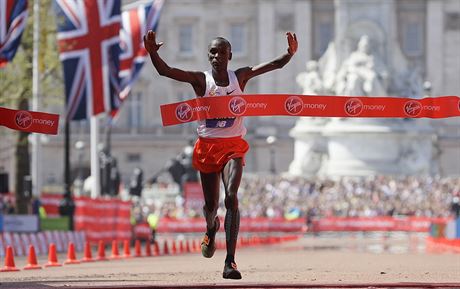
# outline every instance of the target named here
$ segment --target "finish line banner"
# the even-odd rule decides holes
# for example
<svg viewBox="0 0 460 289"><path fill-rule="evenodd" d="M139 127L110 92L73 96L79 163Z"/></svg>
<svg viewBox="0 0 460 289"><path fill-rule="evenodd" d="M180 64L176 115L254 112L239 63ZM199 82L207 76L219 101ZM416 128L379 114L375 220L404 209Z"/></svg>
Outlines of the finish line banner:
<svg viewBox="0 0 460 289"><path fill-rule="evenodd" d="M318 96L283 94L256 94L254 95L224 96L195 98L185 101L160 106L163 126L175 125L205 119L229 118L237 116L292 116L315 117L349 117L372 118L447 118L460 116L460 96L445 96L416 99L397 97L368 97L334 96Z"/></svg>
<svg viewBox="0 0 460 289"><path fill-rule="evenodd" d="M56 135L58 130L59 115L40 112L29 111L23 110L17 110L0 107L0 125L5 126L14 130L18 130L22 131Z"/></svg>

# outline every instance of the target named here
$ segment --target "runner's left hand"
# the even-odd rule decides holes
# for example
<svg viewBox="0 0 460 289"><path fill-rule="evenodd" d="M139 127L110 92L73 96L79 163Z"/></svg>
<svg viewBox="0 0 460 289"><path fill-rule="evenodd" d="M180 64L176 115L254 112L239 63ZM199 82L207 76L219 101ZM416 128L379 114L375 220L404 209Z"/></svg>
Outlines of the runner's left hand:
<svg viewBox="0 0 460 289"><path fill-rule="evenodd" d="M297 38L295 33L287 32L286 32L288 44L288 53L292 56L296 53L298 46Z"/></svg>

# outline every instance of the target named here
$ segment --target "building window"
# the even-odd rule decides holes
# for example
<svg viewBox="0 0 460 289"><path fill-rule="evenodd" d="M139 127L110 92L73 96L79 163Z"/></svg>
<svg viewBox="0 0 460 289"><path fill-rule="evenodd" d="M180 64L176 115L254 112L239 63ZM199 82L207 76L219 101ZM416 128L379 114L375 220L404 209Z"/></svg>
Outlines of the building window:
<svg viewBox="0 0 460 289"><path fill-rule="evenodd" d="M287 31L293 31L294 29L294 16L291 14L278 14L276 18L277 29L280 31L284 32Z"/></svg>
<svg viewBox="0 0 460 289"><path fill-rule="evenodd" d="M129 128L139 128L141 123L142 113L141 101L142 97L140 96L143 95L139 92L131 95L128 99L129 103L128 118L128 124Z"/></svg>
<svg viewBox="0 0 460 289"><path fill-rule="evenodd" d="M323 23L319 23L319 38L318 45L317 50L318 48L317 54L321 55L325 52L330 42L333 41L333 26L331 22L327 22Z"/></svg>
<svg viewBox="0 0 460 289"><path fill-rule="evenodd" d="M230 42L232 46L232 52L237 55L241 55L245 54L246 51L245 46L246 40L245 42L246 30L244 24L240 23L236 24L231 24L230 31Z"/></svg>
<svg viewBox="0 0 460 289"><path fill-rule="evenodd" d="M446 13L445 18L445 24L444 22L445 30L448 31L456 31L460 30L460 13L456 12L452 12L450 13Z"/></svg>
<svg viewBox="0 0 460 289"><path fill-rule="evenodd" d="M334 40L334 32L335 26L334 18L335 11L334 0L312 0L312 26L311 31L313 35L312 48L313 58L317 59L321 57L327 49L330 42Z"/></svg>
<svg viewBox="0 0 460 289"><path fill-rule="evenodd" d="M179 51L182 55L183 54L189 55L193 53L193 28L191 24L184 24L179 26Z"/></svg>
<svg viewBox="0 0 460 289"><path fill-rule="evenodd" d="M141 157L140 153L127 153L126 156L126 161L130 163L139 162L141 161Z"/></svg>
<svg viewBox="0 0 460 289"><path fill-rule="evenodd" d="M418 56L422 54L423 50L423 40L422 29L423 31L422 23L416 22L409 22L404 26L403 48L405 53L410 56Z"/></svg>

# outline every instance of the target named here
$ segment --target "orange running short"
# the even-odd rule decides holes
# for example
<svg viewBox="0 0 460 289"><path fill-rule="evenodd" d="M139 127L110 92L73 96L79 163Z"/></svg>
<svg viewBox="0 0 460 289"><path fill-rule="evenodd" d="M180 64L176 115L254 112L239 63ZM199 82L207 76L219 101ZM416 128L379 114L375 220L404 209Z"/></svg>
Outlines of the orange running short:
<svg viewBox="0 0 460 289"><path fill-rule="evenodd" d="M243 158L243 166L245 153L250 149L248 144L242 137L233 137L231 138L199 138L195 143L193 155L193 167L197 170L204 173L220 172L230 159L239 158Z"/></svg>

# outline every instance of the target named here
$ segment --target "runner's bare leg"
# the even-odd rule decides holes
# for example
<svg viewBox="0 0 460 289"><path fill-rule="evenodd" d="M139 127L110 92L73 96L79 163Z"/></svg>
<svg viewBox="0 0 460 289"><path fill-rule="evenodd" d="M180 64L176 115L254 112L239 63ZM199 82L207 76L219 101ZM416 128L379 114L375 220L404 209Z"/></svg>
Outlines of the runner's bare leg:
<svg viewBox="0 0 460 289"><path fill-rule="evenodd" d="M240 221L237 192L240 185L243 169L242 160L240 157L229 161L224 168L222 175L225 191L225 201L226 213L224 226L226 234L226 241L227 253L226 262L235 262L234 259L239 229Z"/></svg>
<svg viewBox="0 0 460 289"><path fill-rule="evenodd" d="M204 216L206 220L207 228L208 232L213 230L215 227L215 218L217 214L217 210L219 205L220 176L220 172L204 173L200 172L200 175L205 202L203 209Z"/></svg>

